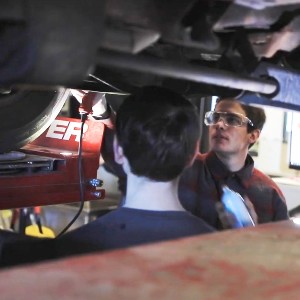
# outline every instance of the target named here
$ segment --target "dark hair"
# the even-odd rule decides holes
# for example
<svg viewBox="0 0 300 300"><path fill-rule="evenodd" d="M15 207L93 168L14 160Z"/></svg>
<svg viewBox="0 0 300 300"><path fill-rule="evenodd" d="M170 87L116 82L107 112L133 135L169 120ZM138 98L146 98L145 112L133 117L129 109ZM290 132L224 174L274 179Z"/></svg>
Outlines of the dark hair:
<svg viewBox="0 0 300 300"><path fill-rule="evenodd" d="M247 129L248 133L249 133L256 129L262 130L266 120L266 117L264 109L258 107L247 105L234 98L220 98L217 100L217 104L224 100L229 101L233 101L238 102L241 107L245 112L246 116L247 117L252 121L253 125L248 124Z"/></svg>
<svg viewBox="0 0 300 300"><path fill-rule="evenodd" d="M129 162L131 170L135 175L144 176L156 181L168 181L173 179L180 175L189 162L193 158L198 140L200 136L199 119L195 106L189 101L180 95L165 88L159 87L149 86L141 88L138 92L133 95L128 96L120 106L117 112L116 123L116 133L119 144L122 146L124 153Z"/></svg>

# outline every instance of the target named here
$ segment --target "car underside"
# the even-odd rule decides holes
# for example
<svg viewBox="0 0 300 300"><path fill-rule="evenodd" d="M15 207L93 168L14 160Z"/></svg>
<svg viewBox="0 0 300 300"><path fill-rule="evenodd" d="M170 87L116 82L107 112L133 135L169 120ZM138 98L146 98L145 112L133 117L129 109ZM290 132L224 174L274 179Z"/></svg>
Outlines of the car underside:
<svg viewBox="0 0 300 300"><path fill-rule="evenodd" d="M109 94L127 95L144 85L157 85L167 87L187 96L226 96L235 97L247 103L254 103L281 107L285 109L300 110L300 101L298 97L300 66L300 0L233 0L187 0L183 1L151 0L94 0L84 1L80 0L48 1L31 0L7 1L0 0L1 6L0 20L1 24L0 39L0 83L1 87L0 102L0 115L2 119L0 131L0 151L5 152L19 147L31 140L44 130L58 113L68 94L67 88L94 90Z"/></svg>

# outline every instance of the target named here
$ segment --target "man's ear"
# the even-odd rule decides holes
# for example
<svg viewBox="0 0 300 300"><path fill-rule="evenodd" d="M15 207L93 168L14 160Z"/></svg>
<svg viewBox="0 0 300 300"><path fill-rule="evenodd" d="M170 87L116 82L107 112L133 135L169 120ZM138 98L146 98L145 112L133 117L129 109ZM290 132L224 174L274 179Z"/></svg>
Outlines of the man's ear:
<svg viewBox="0 0 300 300"><path fill-rule="evenodd" d="M123 164L124 162L124 156L123 149L120 145L118 141L116 136L114 136L113 145L114 156L115 162L119 164Z"/></svg>
<svg viewBox="0 0 300 300"><path fill-rule="evenodd" d="M253 131L249 133L249 143L252 144L256 143L256 142L260 136L261 131L258 129L257 129L253 130Z"/></svg>

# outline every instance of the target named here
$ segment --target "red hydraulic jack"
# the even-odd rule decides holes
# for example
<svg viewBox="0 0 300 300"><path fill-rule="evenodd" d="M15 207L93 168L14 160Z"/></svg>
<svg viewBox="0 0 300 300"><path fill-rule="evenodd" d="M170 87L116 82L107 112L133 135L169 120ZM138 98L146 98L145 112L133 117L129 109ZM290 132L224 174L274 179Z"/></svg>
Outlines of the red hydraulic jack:
<svg viewBox="0 0 300 300"><path fill-rule="evenodd" d="M57 117L47 130L35 140L19 150L23 157L17 160L5 161L0 161L0 209L5 209L40 206L76 202L80 202L80 181L78 169L79 159L78 151L81 123L80 119ZM105 198L105 190L101 188L101 180L97 179L97 171L99 167L99 159L105 125L101 122L88 119L85 123L83 128L82 151L82 169L84 176L84 200L97 200Z"/></svg>

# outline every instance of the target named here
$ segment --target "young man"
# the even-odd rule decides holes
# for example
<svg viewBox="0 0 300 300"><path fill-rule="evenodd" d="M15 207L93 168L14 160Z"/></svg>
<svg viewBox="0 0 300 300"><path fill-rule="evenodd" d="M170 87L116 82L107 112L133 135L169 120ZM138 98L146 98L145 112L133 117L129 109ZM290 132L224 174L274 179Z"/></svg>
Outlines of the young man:
<svg viewBox="0 0 300 300"><path fill-rule="evenodd" d="M220 99L217 104L214 111L206 113L205 119L205 123L209 128L209 136L210 152L203 154L199 154L194 163L192 168L186 171L181 178L179 192L181 201L184 207L195 215L201 217L212 226L218 229L222 229L222 225L219 218L216 206L221 197L221 185L225 184L234 191L245 197L247 197L253 205L257 215L258 223L264 223L288 219L287 208L284 197L278 186L267 176L255 168L253 160L248 153L248 149L258 140L261 131L265 122L265 114L263 109L245 105L234 99Z"/></svg>
<svg viewBox="0 0 300 300"><path fill-rule="evenodd" d="M42 239L25 236L16 233L0 231L0 266L8 266L57 258L64 256L100 250L107 250L201 234L209 233L216 231L199 218L186 211L182 206L178 198L178 187L179 177L184 169L192 165L198 150L200 133L199 126L199 118L194 107L189 101L177 94L166 89L157 87L144 87L137 93L126 98L118 110L115 129L114 151L115 161L121 165L127 176L127 192L124 206L112 211L90 223L66 234L57 239ZM96 96L100 114L105 110L100 107L103 103Z"/></svg>
<svg viewBox="0 0 300 300"><path fill-rule="evenodd" d="M206 233L215 231L202 220L194 216L183 208L178 198L178 187L179 177L183 170L191 166L198 151L199 143L199 118L193 105L183 97L166 89L157 87L144 87L135 94L126 98L118 110L116 120L116 134L114 142L114 153L115 161L121 165L127 176L126 196L124 205L88 224L64 235L58 241L62 253L71 254L76 247L76 252L81 252L112 249Z"/></svg>

